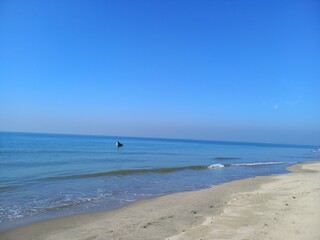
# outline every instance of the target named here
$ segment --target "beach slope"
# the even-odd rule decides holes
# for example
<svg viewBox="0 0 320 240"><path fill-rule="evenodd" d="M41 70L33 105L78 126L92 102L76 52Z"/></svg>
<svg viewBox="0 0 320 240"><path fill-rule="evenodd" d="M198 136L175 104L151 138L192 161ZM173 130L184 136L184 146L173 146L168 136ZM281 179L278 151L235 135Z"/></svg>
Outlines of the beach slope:
<svg viewBox="0 0 320 240"><path fill-rule="evenodd" d="M164 239L169 240L246 239L287 239L320 240L320 162L312 162L289 167L291 173L287 174L252 178L223 184L209 189L197 191L172 194L148 200L139 201L122 208L112 211L80 215L45 221L28 225L0 234L0 240L41 239L50 240L67 239L72 240L79 239L83 240L94 239Z"/></svg>

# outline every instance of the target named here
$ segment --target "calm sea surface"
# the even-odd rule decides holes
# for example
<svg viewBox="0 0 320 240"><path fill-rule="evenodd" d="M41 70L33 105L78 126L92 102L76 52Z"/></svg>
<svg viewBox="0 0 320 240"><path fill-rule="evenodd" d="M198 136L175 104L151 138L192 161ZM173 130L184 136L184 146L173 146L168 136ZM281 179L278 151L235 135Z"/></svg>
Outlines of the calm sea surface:
<svg viewBox="0 0 320 240"><path fill-rule="evenodd" d="M260 175L266 175L286 172L285 167L299 162L319 159L320 153L315 150L316 146L304 146L206 141L175 140L117 137L16 133L1 133L0 134L0 231L19 225L35 221L78 213L112 209L122 206L136 200L179 191L186 191L207 188L225 182ZM116 148L114 143L119 140L125 145L121 148Z"/></svg>

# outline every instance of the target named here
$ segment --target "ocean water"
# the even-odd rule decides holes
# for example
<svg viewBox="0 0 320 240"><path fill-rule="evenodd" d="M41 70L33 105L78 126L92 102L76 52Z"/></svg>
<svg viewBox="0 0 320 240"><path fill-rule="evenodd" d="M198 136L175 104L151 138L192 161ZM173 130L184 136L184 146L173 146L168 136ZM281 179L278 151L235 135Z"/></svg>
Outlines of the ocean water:
<svg viewBox="0 0 320 240"><path fill-rule="evenodd" d="M261 175L286 173L285 167L304 161L311 161L319 159L320 155L315 146L304 146L208 141L179 140L118 137L42 134L18 133L10 133L0 132L0 231L20 225L45 219L79 213L113 209L137 200L175 192L202 189L226 182ZM116 148L114 143L119 140L125 145L120 148Z"/></svg>

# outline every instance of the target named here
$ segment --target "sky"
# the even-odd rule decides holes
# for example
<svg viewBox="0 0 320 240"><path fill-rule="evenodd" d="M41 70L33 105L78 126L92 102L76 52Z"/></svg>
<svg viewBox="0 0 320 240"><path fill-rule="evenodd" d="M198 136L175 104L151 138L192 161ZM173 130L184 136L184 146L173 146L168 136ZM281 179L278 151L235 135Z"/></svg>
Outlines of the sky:
<svg viewBox="0 0 320 240"><path fill-rule="evenodd" d="M62 133L195 139L233 141L308 144L320 144L320 0L263 0L259 1L217 0L157 0L134 1L80 0L28 0L0 0L0 131Z"/></svg>

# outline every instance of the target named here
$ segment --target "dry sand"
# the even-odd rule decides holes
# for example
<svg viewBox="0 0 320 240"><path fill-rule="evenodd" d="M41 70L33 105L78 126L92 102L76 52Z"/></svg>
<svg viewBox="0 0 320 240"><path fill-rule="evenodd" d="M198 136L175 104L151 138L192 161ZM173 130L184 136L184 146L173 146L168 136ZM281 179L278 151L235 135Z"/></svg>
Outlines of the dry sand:
<svg viewBox="0 0 320 240"><path fill-rule="evenodd" d="M288 174L252 178L223 184L209 189L197 191L172 194L152 199L137 202L117 210L68 217L35 223L0 234L0 240L29 240L34 239L57 240L73 240L77 239L86 240L93 239L97 240L104 239L130 239L135 240L150 239L183 240L188 239L192 240L225 239L282 239L320 240L320 162L294 165L289 170L293 172Z"/></svg>

